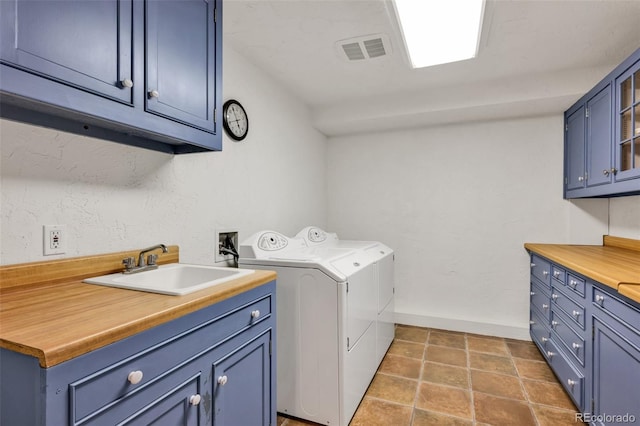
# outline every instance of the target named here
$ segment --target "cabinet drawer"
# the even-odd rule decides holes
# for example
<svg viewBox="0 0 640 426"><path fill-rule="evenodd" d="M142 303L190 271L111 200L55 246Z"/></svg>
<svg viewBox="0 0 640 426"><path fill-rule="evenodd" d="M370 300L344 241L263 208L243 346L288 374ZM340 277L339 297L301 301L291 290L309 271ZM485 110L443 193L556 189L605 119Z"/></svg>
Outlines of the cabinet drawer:
<svg viewBox="0 0 640 426"><path fill-rule="evenodd" d="M585 293L585 280L570 273L567 273L567 284L566 282L567 287L578 294L584 299Z"/></svg>
<svg viewBox="0 0 640 426"><path fill-rule="evenodd" d="M579 363L584 367L585 359L585 343L583 337L576 333L566 322L562 313L558 313L557 309L554 305L552 312L552 319L551 321L552 329L558 337L567 348L567 352L572 354Z"/></svg>
<svg viewBox="0 0 640 426"><path fill-rule="evenodd" d="M96 412L106 408L115 400L137 392L188 362L199 353L212 347L213 342L220 342L249 328L271 314L272 304L271 296L266 296L210 320L205 323L177 335L157 345L152 346L141 352L70 384L70 395L74 409L71 414L73 419L80 420Z"/></svg>
<svg viewBox="0 0 640 426"><path fill-rule="evenodd" d="M566 271L563 269L555 265L552 265L552 277L556 280L564 284L566 281Z"/></svg>
<svg viewBox="0 0 640 426"><path fill-rule="evenodd" d="M549 340L550 336L550 331L548 327L548 321L544 320L533 310L530 313L530 333L532 338L538 345L542 350L546 351L548 348L547 344Z"/></svg>
<svg viewBox="0 0 640 426"><path fill-rule="evenodd" d="M544 318L546 318L547 322L550 320L550 308L551 304L550 299L550 294L548 293L548 289L544 287L537 284L534 280L531 284L530 299L531 306Z"/></svg>
<svg viewBox="0 0 640 426"><path fill-rule="evenodd" d="M549 340L549 349L547 352L547 359L549 363L562 385L573 400L577 407L582 411L584 407L583 404L583 394L584 376L575 370L571 363L566 359L553 340Z"/></svg>
<svg viewBox="0 0 640 426"><path fill-rule="evenodd" d="M550 286L550 276L551 266L550 262L534 254L531 257L531 274L537 278L542 282L548 286Z"/></svg>
<svg viewBox="0 0 640 426"><path fill-rule="evenodd" d="M585 308L574 301L565 293L554 287L552 290L551 299L553 305L558 307L564 311L571 320L571 321L577 325L583 330L585 330Z"/></svg>
<svg viewBox="0 0 640 426"><path fill-rule="evenodd" d="M622 301L606 292L599 289L594 286L593 289L593 301L594 305L625 323L634 331L640 335L640 330L638 329L640 322L640 310Z"/></svg>

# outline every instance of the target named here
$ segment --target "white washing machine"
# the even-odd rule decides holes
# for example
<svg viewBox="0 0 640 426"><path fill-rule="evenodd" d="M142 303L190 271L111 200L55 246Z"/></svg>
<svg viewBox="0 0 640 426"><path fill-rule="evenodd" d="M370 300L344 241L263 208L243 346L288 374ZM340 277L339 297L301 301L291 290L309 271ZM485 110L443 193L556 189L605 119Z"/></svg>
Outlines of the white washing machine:
<svg viewBox="0 0 640 426"><path fill-rule="evenodd" d="M329 233L316 226L308 226L300 231L296 236L305 240L310 247L332 247L362 250L367 259L376 264L375 272L378 285L377 320L376 324L377 340L376 351L378 362L381 362L393 340L395 335L394 310L394 261L395 257L393 250L381 243L374 241L340 240L336 233Z"/></svg>
<svg viewBox="0 0 640 426"><path fill-rule="evenodd" d="M276 270L277 274L277 408L279 412L327 425L347 426L373 377L381 359L379 352L382 346L378 343L379 297L378 285L380 274L379 265L366 247L374 247L368 243L356 248L331 242L311 241L302 237L289 238L274 231L263 231L252 236L242 243L239 249L239 267ZM391 254L391 273L393 254L388 247L380 245L380 250Z"/></svg>

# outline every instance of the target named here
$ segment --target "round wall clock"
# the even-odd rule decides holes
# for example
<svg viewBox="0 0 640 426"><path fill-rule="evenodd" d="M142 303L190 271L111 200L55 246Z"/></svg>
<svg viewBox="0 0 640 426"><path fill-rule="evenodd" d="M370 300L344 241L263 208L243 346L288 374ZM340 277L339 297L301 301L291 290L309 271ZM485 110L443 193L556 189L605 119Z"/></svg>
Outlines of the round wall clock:
<svg viewBox="0 0 640 426"><path fill-rule="evenodd" d="M247 136L249 124L247 113L241 104L237 100L230 99L223 104L223 126L225 130L232 139L236 141L241 141Z"/></svg>

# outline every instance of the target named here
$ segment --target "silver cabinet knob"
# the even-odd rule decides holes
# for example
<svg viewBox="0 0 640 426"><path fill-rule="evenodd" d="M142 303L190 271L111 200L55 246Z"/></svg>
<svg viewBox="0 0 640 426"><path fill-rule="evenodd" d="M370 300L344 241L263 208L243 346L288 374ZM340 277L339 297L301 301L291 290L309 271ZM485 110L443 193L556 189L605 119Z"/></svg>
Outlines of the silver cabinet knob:
<svg viewBox="0 0 640 426"><path fill-rule="evenodd" d="M552 296L551 296L554 301L558 299L559 295L558 297L558 294L554 294L556 293L552 294Z"/></svg>
<svg viewBox="0 0 640 426"><path fill-rule="evenodd" d="M255 319L259 318L260 316L260 312L259 310L255 310L251 312L251 317Z"/></svg>
<svg viewBox="0 0 640 426"><path fill-rule="evenodd" d="M560 271L554 271L553 275L555 276L553 277L557 277L556 278L560 276Z"/></svg>
<svg viewBox="0 0 640 426"><path fill-rule="evenodd" d="M535 292L531 291L530 294L531 296L535 296L537 294Z"/></svg>
<svg viewBox="0 0 640 426"><path fill-rule="evenodd" d="M570 280L569 285L573 288L575 289L577 286L578 282L574 280Z"/></svg>
<svg viewBox="0 0 640 426"><path fill-rule="evenodd" d="M598 303L602 304L602 303L604 300L605 299L604 296L600 295L596 295L595 297L595 301Z"/></svg>
<svg viewBox="0 0 640 426"><path fill-rule="evenodd" d="M559 323L559 322L554 320L554 321L551 322L552 329L553 328L555 328Z"/></svg>
<svg viewBox="0 0 640 426"><path fill-rule="evenodd" d="M190 405L196 406L200 404L201 400L201 395L197 394L193 394L195 395L190 396L189 401Z"/></svg>
<svg viewBox="0 0 640 426"><path fill-rule="evenodd" d="M549 305L547 304L542 304L542 308L545 310L547 310L549 307Z"/></svg>
<svg viewBox="0 0 640 426"><path fill-rule="evenodd" d="M549 338L545 337L542 337L541 339L543 343L544 343L548 342Z"/></svg>
<svg viewBox="0 0 640 426"><path fill-rule="evenodd" d="M143 376L143 372L138 370L137 371L133 371L128 374L127 380L132 384L137 384L142 380Z"/></svg>
<svg viewBox="0 0 640 426"><path fill-rule="evenodd" d="M578 179L579 183L580 182L584 181L584 177L583 176L579 176Z"/></svg>
<svg viewBox="0 0 640 426"><path fill-rule="evenodd" d="M531 320L529 321L530 325L535 325L535 321Z"/></svg>
<svg viewBox="0 0 640 426"><path fill-rule="evenodd" d="M551 351L547 351L547 355L550 359L551 358L556 355L555 354L555 353Z"/></svg>
<svg viewBox="0 0 640 426"><path fill-rule="evenodd" d="M611 173L615 175L617 173L617 169L614 167L615 168L611 168L610 171Z"/></svg>
<svg viewBox="0 0 640 426"><path fill-rule="evenodd" d="M549 275L549 271L545 271L547 270L543 271L543 274L545 277Z"/></svg>
<svg viewBox="0 0 640 426"><path fill-rule="evenodd" d="M576 385L576 381L572 380L573 379L568 379L567 382L568 386L572 387L572 388Z"/></svg>
<svg viewBox="0 0 640 426"><path fill-rule="evenodd" d="M121 82L122 87L127 88L129 88L133 87L133 82L131 79L127 78L124 78L126 79L121 80L120 84Z"/></svg>
<svg viewBox="0 0 640 426"><path fill-rule="evenodd" d="M604 171L603 169L603 173L605 176L609 176L610 172L609 170L605 169Z"/></svg>
<svg viewBox="0 0 640 426"><path fill-rule="evenodd" d="M575 343L572 343L572 348L575 350L577 350L581 348L581 345L577 343L573 342Z"/></svg>
<svg viewBox="0 0 640 426"><path fill-rule="evenodd" d="M530 263L531 268L535 267L537 265L534 263Z"/></svg>
<svg viewBox="0 0 640 426"><path fill-rule="evenodd" d="M580 316L581 312L576 310L573 310L572 313L573 316L577 318L578 317Z"/></svg>
<svg viewBox="0 0 640 426"><path fill-rule="evenodd" d="M158 98L159 96L159 92L157 90L153 89L148 92L148 96L151 98Z"/></svg>
<svg viewBox="0 0 640 426"><path fill-rule="evenodd" d="M228 379L226 375L223 375L218 377L217 382L219 385L223 386L227 383Z"/></svg>

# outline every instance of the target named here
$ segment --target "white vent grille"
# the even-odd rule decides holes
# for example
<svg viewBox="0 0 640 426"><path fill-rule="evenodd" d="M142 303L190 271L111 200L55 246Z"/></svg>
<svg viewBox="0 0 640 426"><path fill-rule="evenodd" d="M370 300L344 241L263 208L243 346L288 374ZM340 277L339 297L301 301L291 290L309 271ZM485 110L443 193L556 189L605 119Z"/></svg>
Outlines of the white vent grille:
<svg viewBox="0 0 640 426"><path fill-rule="evenodd" d="M376 34L372 35L359 37L343 40L336 42L336 51L341 58L348 61L358 61L382 58L388 56L392 52L388 37L384 34Z"/></svg>

